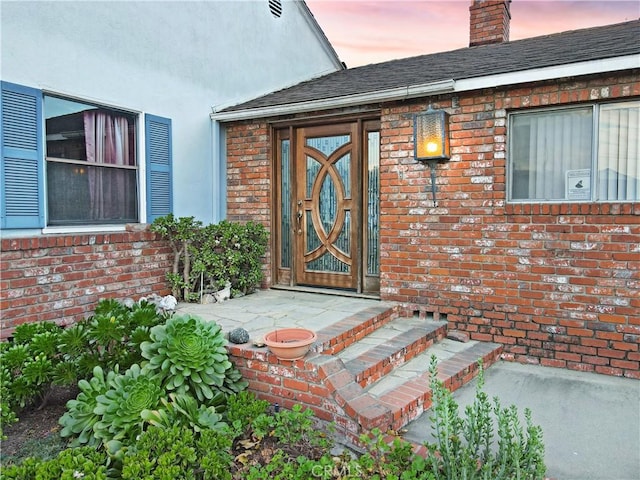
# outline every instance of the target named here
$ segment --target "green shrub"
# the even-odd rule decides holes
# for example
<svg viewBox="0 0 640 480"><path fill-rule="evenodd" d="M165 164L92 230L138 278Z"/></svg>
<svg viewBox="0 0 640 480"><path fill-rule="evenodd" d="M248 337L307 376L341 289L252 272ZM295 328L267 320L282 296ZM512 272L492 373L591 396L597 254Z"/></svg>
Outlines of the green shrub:
<svg viewBox="0 0 640 480"><path fill-rule="evenodd" d="M263 278L262 261L268 242L268 233L263 225L255 222L240 223L225 221L203 227L201 222L197 221L192 217L175 217L170 214L154 220L151 230L159 234L168 241L172 248L174 258L172 271L167 273L167 278L172 287L173 295L186 301L194 301L200 298L200 293L214 293L226 287L228 281L233 296L252 292Z"/></svg>
<svg viewBox="0 0 640 480"><path fill-rule="evenodd" d="M127 451L123 458L121 478L125 480L152 479L172 479L176 478L195 479L218 479L222 480L231 479L230 465L234 462L230 452L232 444L231 438L223 433L212 430L205 430L196 435L193 430L182 426L174 426L167 428L151 427L141 435L139 440Z"/></svg>
<svg viewBox="0 0 640 480"><path fill-rule="evenodd" d="M524 410L526 429L521 424L516 406L502 408L498 398L494 398L493 405L489 400L487 394L483 391L484 379L481 361L474 403L466 407L464 418L460 416L458 406L452 395L437 378L437 360L432 356L430 367L432 398L432 426L436 439L435 443L427 443L426 447L430 453L426 463L426 468L433 472L435 478L453 480L462 478L496 480L516 478L526 480L536 480L544 478L546 468L544 464L544 448L541 428L532 424L531 413L528 409ZM494 451L495 440L494 420L492 414L496 417L498 426L497 431L497 451Z"/></svg>
<svg viewBox="0 0 640 480"><path fill-rule="evenodd" d="M143 300L126 304L113 299L103 299L98 304L92 316L64 329L52 322L38 322L19 325L15 330L11 341L0 343L0 439L3 426L15 422L20 410L37 402L46 403L52 385L75 385L79 380L90 378L96 366L109 370L118 368L125 369L142 361L140 343L149 340L150 327L166 321L170 314L158 310L154 304Z"/></svg>
<svg viewBox="0 0 640 480"><path fill-rule="evenodd" d="M262 224L251 222L244 224L223 221L217 224L209 225L202 230L194 242L192 251L194 279L204 291L217 291L225 287L227 281L231 284L231 289L234 295L251 293L263 278L262 259L266 251L268 237L267 232ZM199 284L201 274L204 283Z"/></svg>
<svg viewBox="0 0 640 480"><path fill-rule="evenodd" d="M28 458L19 465L13 465L3 466L0 477L4 480L75 480L80 478L84 480L107 480L108 464L108 456L102 451L98 451L91 447L85 447L62 450L55 459L45 460L33 458Z"/></svg>
<svg viewBox="0 0 640 480"><path fill-rule="evenodd" d="M191 262L191 244L199 233L202 226L202 222L194 220L194 217L181 217L177 218L171 213L165 216L156 218L150 227L151 231L158 233L169 242L173 253L173 266L172 271L167 273L167 278L171 284L173 297L188 300L191 296L192 287Z"/></svg>
<svg viewBox="0 0 640 480"><path fill-rule="evenodd" d="M230 395L228 399L226 409L224 412L224 418L226 422L233 430L236 436L244 432L245 429L252 424L257 417L266 413L270 403L264 400L257 399L252 392L246 390L236 394Z"/></svg>

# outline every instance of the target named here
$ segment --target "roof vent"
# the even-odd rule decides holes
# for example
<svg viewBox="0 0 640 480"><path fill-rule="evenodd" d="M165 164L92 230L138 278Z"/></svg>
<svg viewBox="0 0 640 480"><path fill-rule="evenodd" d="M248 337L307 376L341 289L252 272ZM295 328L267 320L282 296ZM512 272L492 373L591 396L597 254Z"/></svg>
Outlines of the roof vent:
<svg viewBox="0 0 640 480"><path fill-rule="evenodd" d="M269 0L268 2L271 13L275 18L279 18L282 14L282 4L281 0Z"/></svg>

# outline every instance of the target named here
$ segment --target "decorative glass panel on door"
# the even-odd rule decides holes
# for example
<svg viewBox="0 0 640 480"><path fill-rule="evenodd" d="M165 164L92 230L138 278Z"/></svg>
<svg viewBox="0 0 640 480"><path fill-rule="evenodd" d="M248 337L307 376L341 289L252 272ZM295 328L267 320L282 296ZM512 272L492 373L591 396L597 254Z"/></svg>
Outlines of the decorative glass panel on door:
<svg viewBox="0 0 640 480"><path fill-rule="evenodd" d="M281 215L280 244L280 249L281 267L289 268L291 265L291 240L290 236L291 228L291 191L290 144L290 140L282 140L281 145L281 168L280 181L281 203L280 207Z"/></svg>
<svg viewBox="0 0 640 480"><path fill-rule="evenodd" d="M367 158L368 162L367 177L367 205L366 220L367 224L366 247L367 259L366 257L367 270L367 274L372 275L379 275L379 210L379 174L380 154L379 150L380 142L380 132L368 132L367 139L368 143L367 150L368 154Z"/></svg>
<svg viewBox="0 0 640 480"><path fill-rule="evenodd" d="M306 145L313 148L308 153L306 163L306 181L305 190L307 195L306 238L304 249L305 271L343 273L351 272L351 215L350 211L352 166L350 149L340 149L350 144L350 135L340 135L327 137L307 138Z"/></svg>

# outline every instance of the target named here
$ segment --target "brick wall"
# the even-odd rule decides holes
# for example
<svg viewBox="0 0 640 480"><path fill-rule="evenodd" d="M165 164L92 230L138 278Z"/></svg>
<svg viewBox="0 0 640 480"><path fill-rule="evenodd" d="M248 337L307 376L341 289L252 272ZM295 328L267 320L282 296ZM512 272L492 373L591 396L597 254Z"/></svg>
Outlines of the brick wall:
<svg viewBox="0 0 640 480"><path fill-rule="evenodd" d="M164 295L171 293L164 276L171 267L171 251L168 245L154 234L135 226L125 232L97 234L71 235L51 235L23 238L5 238L1 240L0 286L1 339L9 337L15 326L25 322L54 321L62 325L68 324L92 314L98 300L109 297L122 298L131 297L135 299L153 293Z"/></svg>
<svg viewBox="0 0 640 480"><path fill-rule="evenodd" d="M269 146L268 127L266 123L254 124L248 122L231 126L227 130L227 220L242 223L249 221L260 222L266 227L267 231L271 231L271 207L272 193L271 168L269 152ZM271 283L271 252L268 248L265 260L264 277L261 287L268 287Z"/></svg>
<svg viewBox="0 0 640 480"><path fill-rule="evenodd" d="M500 90L488 90L454 98L442 98L435 106L451 112L451 161L437 167L438 205L432 205L428 168L413 159L412 113L425 110L429 103L384 107L382 114L381 191L381 296L386 300L400 301L415 309L430 311L448 320L450 326L470 332L472 338L503 343L508 356L519 361L640 378L640 205L635 203L573 204L506 204L506 184L507 110L640 95L639 74L618 79L596 78Z"/></svg>
<svg viewBox="0 0 640 480"><path fill-rule="evenodd" d="M469 45L473 46L504 42L509 41L510 19L511 17L509 4L511 0L475 0L470 7L470 40Z"/></svg>
<svg viewBox="0 0 640 480"><path fill-rule="evenodd" d="M381 299L403 303L407 311L433 312L435 316L448 319L450 327L468 331L474 339L496 341L505 345L506 356L519 361L640 378L640 207L637 203L513 204L506 203L507 115L510 110L632 97L640 98L640 74L636 71L625 76L570 79L542 84L493 89L383 106L381 112L381 232ZM229 176L228 212L231 220L256 219L270 226L271 173L267 124L246 122L234 125L228 132ZM432 205L429 167L413 160L413 113L426 110L429 103L450 112L452 159L437 168L438 205Z"/></svg>
<svg viewBox="0 0 640 480"><path fill-rule="evenodd" d="M325 355L313 355L308 358L294 361L279 361L272 353L250 346L229 344L228 349L235 365L249 383L249 389L260 398L267 401L273 405L277 404L284 408L290 409L297 404L313 410L316 417L324 422L333 423L336 428L336 433L346 441L356 444L361 431L355 419L356 411L348 406L350 399L348 386L353 384L353 379L346 379L344 367L341 361L336 357Z"/></svg>

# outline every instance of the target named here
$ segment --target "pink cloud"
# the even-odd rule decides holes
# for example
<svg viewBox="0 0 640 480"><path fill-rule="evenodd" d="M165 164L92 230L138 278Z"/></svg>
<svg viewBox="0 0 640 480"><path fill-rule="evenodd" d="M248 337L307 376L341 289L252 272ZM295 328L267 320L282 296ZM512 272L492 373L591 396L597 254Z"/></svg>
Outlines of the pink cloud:
<svg viewBox="0 0 640 480"><path fill-rule="evenodd" d="M376 1L354 0L347 1L327 0L306 0L307 4L341 58L349 67L466 47L469 39L469 8L472 0L432 0L424 1L396 0ZM612 1L514 0L511 4L510 40L514 40L575 29L622 22L640 17L640 4L635 0Z"/></svg>

